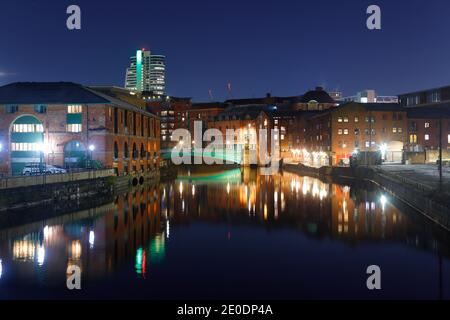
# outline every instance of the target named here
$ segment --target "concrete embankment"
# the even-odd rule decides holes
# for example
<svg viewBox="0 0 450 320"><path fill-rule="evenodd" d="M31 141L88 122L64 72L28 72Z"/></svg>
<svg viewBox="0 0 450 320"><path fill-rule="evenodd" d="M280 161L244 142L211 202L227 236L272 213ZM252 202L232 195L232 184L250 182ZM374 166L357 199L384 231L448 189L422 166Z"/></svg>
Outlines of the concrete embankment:
<svg viewBox="0 0 450 320"><path fill-rule="evenodd" d="M446 196L440 193L435 189L413 182L401 177L392 175L382 169L367 167L358 167L354 168L346 167L327 167L315 168L291 164L284 164L283 170L309 176L320 178L329 177L340 180L345 179L371 182L388 192L414 209L448 230L450 230L450 199Z"/></svg>
<svg viewBox="0 0 450 320"><path fill-rule="evenodd" d="M98 197L110 194L114 191L114 187L115 179L113 170L98 170L96 171L91 171L62 174L4 178L0 180L0 211L14 210L40 206L45 205L57 205L92 197Z"/></svg>

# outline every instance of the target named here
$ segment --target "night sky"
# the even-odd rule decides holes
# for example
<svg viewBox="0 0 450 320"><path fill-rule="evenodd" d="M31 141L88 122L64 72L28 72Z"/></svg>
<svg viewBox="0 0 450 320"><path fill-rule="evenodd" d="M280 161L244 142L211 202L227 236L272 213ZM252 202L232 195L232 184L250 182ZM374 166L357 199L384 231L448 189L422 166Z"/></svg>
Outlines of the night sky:
<svg viewBox="0 0 450 320"><path fill-rule="evenodd" d="M169 95L193 97L195 101L208 101L208 90L212 89L215 100L228 99L226 88L229 81L232 85L233 97L259 97L270 91L273 95L298 95L320 84L330 90L339 89L349 96L362 89L375 89L383 96L450 84L450 0L277 0L225 0L129 0L125 1L89 0L2 0L0 6L0 85L18 81L72 81L86 84L123 86L126 68L129 64L129 57L138 48L145 48L167 56L167 90ZM82 11L82 31L69 31L66 27L66 7L71 4L78 4ZM372 4L378 4L382 10L382 31L369 31L366 27L366 8Z"/></svg>

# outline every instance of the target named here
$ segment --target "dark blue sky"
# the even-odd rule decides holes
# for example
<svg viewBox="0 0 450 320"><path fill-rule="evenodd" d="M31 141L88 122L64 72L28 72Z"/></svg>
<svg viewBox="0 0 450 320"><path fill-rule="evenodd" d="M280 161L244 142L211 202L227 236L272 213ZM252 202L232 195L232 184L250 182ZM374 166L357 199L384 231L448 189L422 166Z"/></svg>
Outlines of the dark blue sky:
<svg viewBox="0 0 450 320"><path fill-rule="evenodd" d="M341 89L347 96L363 89L374 88L381 94L394 94L442 85L450 84L450 0L266 0L262 1L248 0L129 0L125 1L89 0L2 0L0 6L0 85L16 81L73 81L85 84L114 85L123 86L125 69L129 63L129 57L136 48L144 47L167 56L167 86L169 95L192 96L196 101L208 100L208 89L212 89L214 97L218 100L227 98L226 85L232 83L234 97L262 96L267 92L277 95L297 95L320 84L330 89ZM66 29L66 7L71 4L78 4L82 11L82 31L70 31ZM371 4L378 4L382 10L382 31L369 31L366 27L366 8Z"/></svg>

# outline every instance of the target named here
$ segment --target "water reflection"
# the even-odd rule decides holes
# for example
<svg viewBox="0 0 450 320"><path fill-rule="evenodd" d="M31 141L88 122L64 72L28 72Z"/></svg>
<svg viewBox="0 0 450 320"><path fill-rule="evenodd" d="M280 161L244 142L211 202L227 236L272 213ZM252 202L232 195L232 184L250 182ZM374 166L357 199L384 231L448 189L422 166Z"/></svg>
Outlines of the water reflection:
<svg viewBox="0 0 450 320"><path fill-rule="evenodd" d="M71 265L79 267L84 281L93 285L104 279L129 282L136 279L148 282L150 287L164 280L165 286L177 287L178 283L169 281L174 275L165 274L162 270L178 268L174 254L188 256L182 261L194 268L209 268L203 265L192 265L197 260L202 261L206 247L215 247L224 250L220 241L212 236L225 226L227 231L225 241L233 239L233 230L245 226L282 233L286 230L293 231L315 241L313 245L320 249L319 240L328 239L353 247L371 242L382 246L395 243L448 257L448 235L405 207L397 203L388 195L377 189L359 185L342 185L287 173L270 176L259 175L256 170L236 170L206 173L181 172L176 181L132 189L117 196L112 203L63 216L7 229L0 231L0 286L23 288L19 296L29 289L56 288L64 291L65 282L60 280L71 275L66 272ZM188 241L199 236L205 240L196 244L196 251L183 252L186 244L178 236L190 226L204 222L211 226L220 226L211 233L191 234ZM297 262L290 256L281 256L272 267L276 269ZM248 252L249 257L258 258L256 254L261 248L253 247ZM239 258L226 250L219 253L231 259ZM310 263L320 266L320 262L311 257ZM291 247L296 248L301 243L295 242ZM248 230L250 237L257 231ZM281 282L279 286L288 286Z"/></svg>

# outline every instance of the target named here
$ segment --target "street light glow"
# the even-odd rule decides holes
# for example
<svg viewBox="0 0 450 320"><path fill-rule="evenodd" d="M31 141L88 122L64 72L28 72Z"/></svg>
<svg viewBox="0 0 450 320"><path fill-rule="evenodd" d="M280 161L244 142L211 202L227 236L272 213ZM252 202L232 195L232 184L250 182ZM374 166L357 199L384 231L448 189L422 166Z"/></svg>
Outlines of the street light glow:
<svg viewBox="0 0 450 320"><path fill-rule="evenodd" d="M95 146L92 144L90 146L89 144L89 149L92 153L95 149Z"/></svg>

